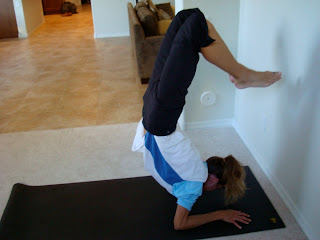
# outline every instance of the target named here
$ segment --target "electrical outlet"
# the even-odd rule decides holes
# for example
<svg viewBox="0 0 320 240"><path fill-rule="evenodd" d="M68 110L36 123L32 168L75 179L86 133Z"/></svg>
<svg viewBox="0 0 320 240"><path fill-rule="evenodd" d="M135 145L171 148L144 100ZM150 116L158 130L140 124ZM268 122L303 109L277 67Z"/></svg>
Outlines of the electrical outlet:
<svg viewBox="0 0 320 240"><path fill-rule="evenodd" d="M209 91L207 91L202 94L200 98L200 102L205 106L210 106L214 104L216 100L216 96L213 92Z"/></svg>

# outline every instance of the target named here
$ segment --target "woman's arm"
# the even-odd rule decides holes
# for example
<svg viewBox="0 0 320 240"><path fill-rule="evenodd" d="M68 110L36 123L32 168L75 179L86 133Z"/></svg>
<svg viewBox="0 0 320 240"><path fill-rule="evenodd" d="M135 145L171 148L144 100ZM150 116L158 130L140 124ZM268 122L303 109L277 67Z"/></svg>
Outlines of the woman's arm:
<svg viewBox="0 0 320 240"><path fill-rule="evenodd" d="M185 208L179 205L177 205L177 207L174 219L174 229L177 230L184 230L194 228L207 223L221 219L221 215L219 211L213 212L212 212L205 214L195 215L189 216L189 211Z"/></svg>
<svg viewBox="0 0 320 240"><path fill-rule="evenodd" d="M252 221L247 217L251 217L247 214L239 211L231 210L223 210L212 212L206 214L202 214L189 216L189 211L185 208L179 205L177 205L177 207L174 219L174 229L177 230L184 230L194 228L216 220L222 220L226 222L232 223L241 230L241 226L235 221L243 222L242 223L248 224Z"/></svg>

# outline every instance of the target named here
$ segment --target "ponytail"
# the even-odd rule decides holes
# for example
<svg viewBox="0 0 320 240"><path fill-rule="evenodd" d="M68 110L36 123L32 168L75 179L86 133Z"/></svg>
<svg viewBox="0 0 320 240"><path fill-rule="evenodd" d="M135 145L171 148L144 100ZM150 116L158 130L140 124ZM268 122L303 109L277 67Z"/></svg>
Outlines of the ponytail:
<svg viewBox="0 0 320 240"><path fill-rule="evenodd" d="M208 170L209 174L213 174L219 179L219 183L225 187L225 203L226 205L234 203L238 200L243 197L246 190L245 181L244 183L245 176L245 172L243 168L239 162L231 155L230 155L225 158L216 157L212 157L207 160L208 166Z"/></svg>

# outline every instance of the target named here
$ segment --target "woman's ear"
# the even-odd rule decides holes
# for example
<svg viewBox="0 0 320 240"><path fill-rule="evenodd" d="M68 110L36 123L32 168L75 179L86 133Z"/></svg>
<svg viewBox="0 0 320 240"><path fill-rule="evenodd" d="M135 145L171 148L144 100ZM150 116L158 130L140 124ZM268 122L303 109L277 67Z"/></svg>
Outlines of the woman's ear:
<svg viewBox="0 0 320 240"><path fill-rule="evenodd" d="M213 191L213 190L217 189L217 185L219 181L219 179L213 174L209 174L207 179L203 186L203 189L206 191Z"/></svg>

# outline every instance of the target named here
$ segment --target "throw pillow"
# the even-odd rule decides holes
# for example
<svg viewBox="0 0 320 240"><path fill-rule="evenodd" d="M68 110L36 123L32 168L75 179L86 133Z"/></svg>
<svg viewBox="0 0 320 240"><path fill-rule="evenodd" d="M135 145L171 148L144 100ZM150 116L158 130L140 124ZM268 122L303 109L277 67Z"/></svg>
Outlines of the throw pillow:
<svg viewBox="0 0 320 240"><path fill-rule="evenodd" d="M165 35L170 24L171 24L172 20L161 20L158 22L159 30L159 34L161 35Z"/></svg>
<svg viewBox="0 0 320 240"><path fill-rule="evenodd" d="M151 11L148 7L139 7L137 10L137 15L142 26L144 30L145 34L146 37L150 36L159 35L158 25L158 21L157 20Z"/></svg>
<svg viewBox="0 0 320 240"><path fill-rule="evenodd" d="M134 9L135 9L136 12L140 7L147 7L146 3L142 2L138 2L135 7Z"/></svg>
<svg viewBox="0 0 320 240"><path fill-rule="evenodd" d="M150 10L156 14L158 21L160 19L159 16L159 12L157 8L152 1L153 0L147 0L149 8L150 8Z"/></svg>
<svg viewBox="0 0 320 240"><path fill-rule="evenodd" d="M172 20L171 16L166 12L164 10L160 9L159 12L159 20Z"/></svg>
<svg viewBox="0 0 320 240"><path fill-rule="evenodd" d="M171 19L173 19L175 15L173 11L170 3L164 3L162 4L157 4L156 7L159 11L162 9L164 11L168 14L170 15Z"/></svg>

